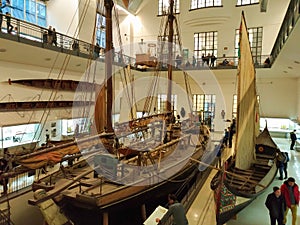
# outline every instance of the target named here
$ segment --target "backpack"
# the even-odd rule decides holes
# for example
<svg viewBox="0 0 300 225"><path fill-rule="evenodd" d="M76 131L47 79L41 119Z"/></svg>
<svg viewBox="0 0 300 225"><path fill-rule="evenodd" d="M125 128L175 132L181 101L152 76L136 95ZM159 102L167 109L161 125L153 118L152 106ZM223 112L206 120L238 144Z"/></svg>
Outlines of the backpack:
<svg viewBox="0 0 300 225"><path fill-rule="evenodd" d="M286 158L282 161L285 163L289 162L289 156L287 152L283 152L284 158Z"/></svg>

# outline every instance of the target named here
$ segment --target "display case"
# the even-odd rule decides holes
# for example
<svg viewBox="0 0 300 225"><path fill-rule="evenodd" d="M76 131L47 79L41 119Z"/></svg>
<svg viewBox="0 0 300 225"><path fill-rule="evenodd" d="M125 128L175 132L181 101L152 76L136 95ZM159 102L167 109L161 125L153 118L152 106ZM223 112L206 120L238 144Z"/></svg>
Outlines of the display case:
<svg viewBox="0 0 300 225"><path fill-rule="evenodd" d="M88 132L89 128L89 120L86 118L77 118L73 119L65 119L61 120L62 126L61 125L62 132L61 132L63 136L70 136L75 134L76 133L84 133Z"/></svg>
<svg viewBox="0 0 300 225"><path fill-rule="evenodd" d="M294 130L296 130L297 137L300 137L300 128L298 124L291 120L287 118L260 118L260 130L263 130L267 124L268 129L270 133L273 137L276 137L289 138L289 133Z"/></svg>
<svg viewBox="0 0 300 225"><path fill-rule="evenodd" d="M39 138L38 131L39 133L40 126L37 122L32 124L24 124L20 125L10 126L1 127L1 133L0 131L1 137L1 147L3 148L7 148L20 145L24 145L28 143L37 142Z"/></svg>

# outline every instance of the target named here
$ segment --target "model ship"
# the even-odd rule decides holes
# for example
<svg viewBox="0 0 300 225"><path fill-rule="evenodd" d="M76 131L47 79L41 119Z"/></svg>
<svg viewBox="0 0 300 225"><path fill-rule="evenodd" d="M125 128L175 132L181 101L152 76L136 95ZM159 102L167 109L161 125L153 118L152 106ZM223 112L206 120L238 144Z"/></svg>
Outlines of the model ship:
<svg viewBox="0 0 300 225"><path fill-rule="evenodd" d="M103 3L106 20L105 78L103 83L94 84L95 92L94 122L91 126L91 134L86 137L75 137L75 140L53 145L50 144L37 151L15 157L13 162L20 165L0 175L2 179L27 171L43 168L48 165L54 165L66 160L71 162L68 168L61 167L61 171L52 176L42 179L37 179L33 186L34 190L41 189L45 190L47 194L29 201L33 205L41 205L52 198L69 219L76 224L107 224L114 211L137 205L142 207L148 202L153 202L153 195L157 198L164 197L170 192L174 192L182 188L185 183L199 172L197 163L190 160L190 158L199 159L210 146L210 131L205 125L196 125L191 112L190 118L179 121L174 113L174 105L172 105L172 97L173 91L172 87L173 61L173 38L174 32L173 23L176 18L173 14L174 1L170 0L170 7L166 29L168 33L168 43L161 43L162 49L160 53L167 50L168 54L167 91L166 107L163 112L156 113L153 106L154 91L146 98L142 118L136 118L136 104L130 104L130 117L128 122L121 122L114 125L112 119L113 100L115 94L113 88L113 62L112 27L112 12L114 5L113 0L107 0L103 2L98 1L98 10L102 2ZM163 64L157 63L153 78L153 84L157 83L157 75ZM122 68L124 79L132 81L127 68ZM126 89L126 96L134 96L130 89ZM81 162L73 163L77 158L81 158ZM88 217L79 217L79 213ZM134 102L133 97L127 101ZM188 76L184 72L182 76Z"/></svg>
<svg viewBox="0 0 300 225"><path fill-rule="evenodd" d="M215 197L217 208L216 212L217 224L223 224L230 219L249 204L269 186L274 179L277 172L276 161L276 157L282 154L272 139L266 126L262 132L259 132L259 110L256 89L256 83L255 72L244 14L242 14L240 29L240 35L239 48L240 52L238 70L238 108L236 122L235 154L226 161L223 172L218 172L212 181L211 186L215 193Z"/></svg>

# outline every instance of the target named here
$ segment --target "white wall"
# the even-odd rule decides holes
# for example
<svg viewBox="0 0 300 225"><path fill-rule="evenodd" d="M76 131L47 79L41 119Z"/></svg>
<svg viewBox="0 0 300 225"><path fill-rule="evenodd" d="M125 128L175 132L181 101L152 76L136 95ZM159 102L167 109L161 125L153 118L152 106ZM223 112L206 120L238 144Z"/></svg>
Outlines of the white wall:
<svg viewBox="0 0 300 225"><path fill-rule="evenodd" d="M87 1L87 0L83 1L73 0L52 0L47 3L47 11L48 15L47 16L48 24L56 28L57 32L60 32L69 36L74 37L86 42L91 43L95 25L96 17L96 0Z"/></svg>
<svg viewBox="0 0 300 225"><path fill-rule="evenodd" d="M78 18L79 20L78 11L78 0L52 0L46 2L47 8L47 16L48 26L50 25L55 28L58 33L60 33L65 34L69 36L74 37L76 33L75 34L78 24Z"/></svg>
<svg viewBox="0 0 300 225"><path fill-rule="evenodd" d="M263 26L263 35L262 54L266 55L270 54L272 48L287 8L289 1L271 0L269 1L267 11L266 13L261 13L259 4L241 7L235 7L236 0L229 0L223 1L223 7L207 8L189 11L190 1L181 1L180 2L180 14L178 17L180 33L182 39L183 47L190 49L190 52L193 52L194 46L193 37L194 33L209 31L218 31L218 55L219 57L225 54L228 56L234 56L234 50L235 30L238 29L241 17L241 11L244 10L248 28L249 27L258 27ZM142 24L134 23L134 27L139 27L134 32L133 42L138 42L142 38L146 41L156 40L161 26L162 17L157 16L158 8L158 1L144 1L136 16L136 20L140 21ZM228 48L228 50L224 50L224 46Z"/></svg>
<svg viewBox="0 0 300 225"><path fill-rule="evenodd" d="M257 80L258 93L260 97L260 112L263 117L280 117L284 118L297 119L297 104L298 100L297 91L300 87L298 84L297 79L289 78L272 78L264 79L266 78L261 78Z"/></svg>
<svg viewBox="0 0 300 225"><path fill-rule="evenodd" d="M96 5L97 0L93 0L89 1L79 1L79 28L80 26L79 33L79 39L86 42L91 43L93 42L93 35L95 26L96 18Z"/></svg>
<svg viewBox="0 0 300 225"><path fill-rule="evenodd" d="M56 79L59 72L58 70L52 70L50 78L49 75L50 68L39 67L28 65L12 63L0 61L0 65L1 77L0 82L0 96L1 102L19 102L32 101L48 101L52 93L52 90L47 89L30 87L16 84L9 84L8 79L16 80L21 79L28 79L51 78ZM35 111L36 112L28 111L19 111L13 112L0 112L1 117L0 126L6 125L19 124L31 122L38 122L42 118L43 110ZM55 109L50 112L48 120L55 120L61 118L72 118L72 114L71 110L64 110ZM66 91L59 91L56 95L57 100L68 100L72 101L74 98L74 92ZM77 80L81 78L81 74L75 72L69 71L64 75L64 79L70 79Z"/></svg>
<svg viewBox="0 0 300 225"><path fill-rule="evenodd" d="M300 121L300 80L298 77L297 82L297 89L293 91L297 91L297 97L296 95L297 102L296 104L297 108L297 112L296 110L297 114L297 121Z"/></svg>

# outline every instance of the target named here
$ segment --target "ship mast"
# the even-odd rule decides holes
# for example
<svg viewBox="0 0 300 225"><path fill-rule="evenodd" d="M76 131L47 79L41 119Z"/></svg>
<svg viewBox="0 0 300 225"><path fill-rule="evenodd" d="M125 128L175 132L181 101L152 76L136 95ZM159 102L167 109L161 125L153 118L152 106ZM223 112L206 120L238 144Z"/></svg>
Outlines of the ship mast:
<svg viewBox="0 0 300 225"><path fill-rule="evenodd" d="M112 121L112 101L113 97L112 82L112 71L113 53L112 30L112 9L114 4L112 0L105 0L106 18L106 45L105 64L106 84L106 126L107 132L113 132Z"/></svg>
<svg viewBox="0 0 300 225"><path fill-rule="evenodd" d="M168 22L169 26L168 41L168 78L167 97L167 112L171 112L172 110L172 103L171 99L172 93L172 74L173 50L173 38L174 34L173 23L175 18L173 12L174 4L174 0L170 0L169 3L170 7L169 8Z"/></svg>

